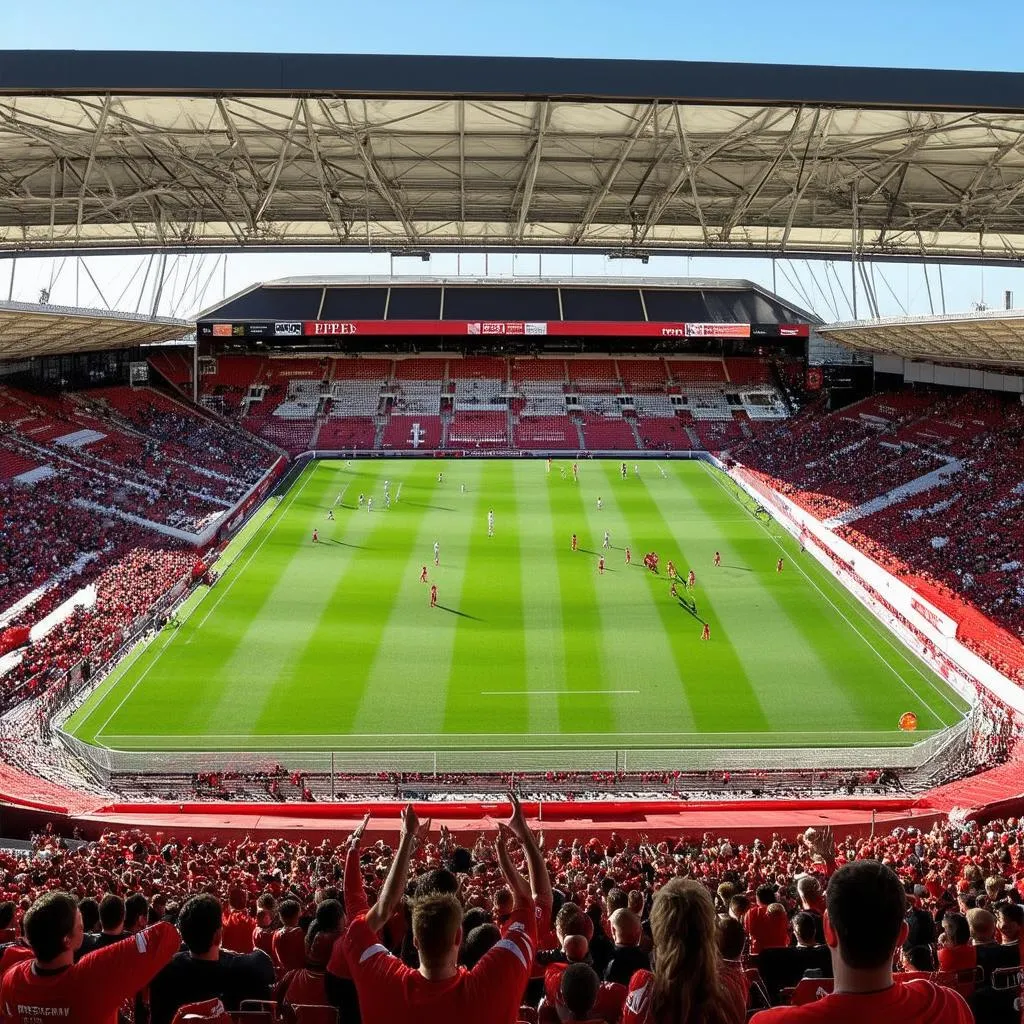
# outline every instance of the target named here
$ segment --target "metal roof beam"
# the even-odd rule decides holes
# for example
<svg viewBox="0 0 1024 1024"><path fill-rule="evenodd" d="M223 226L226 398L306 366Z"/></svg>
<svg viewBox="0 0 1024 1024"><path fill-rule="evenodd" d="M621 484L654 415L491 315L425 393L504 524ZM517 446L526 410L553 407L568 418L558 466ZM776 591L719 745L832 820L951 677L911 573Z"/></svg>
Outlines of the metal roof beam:
<svg viewBox="0 0 1024 1024"><path fill-rule="evenodd" d="M781 114L773 110L765 110L746 118L707 149L690 156L696 167L690 167L691 161L683 159L683 165L658 197L650 205L636 244L642 245L655 225L659 223L680 189L690 179L690 175L736 142L748 139L769 127L780 119L786 116L785 111Z"/></svg>
<svg viewBox="0 0 1024 1024"><path fill-rule="evenodd" d="M340 194L331 188L327 177L315 126L309 111L308 102L304 97L301 102L310 151L315 166L320 187L322 203L326 214L333 225L340 240L345 241L349 236L349 226L341 221L335 208L335 202L341 202Z"/></svg>
<svg viewBox="0 0 1024 1024"><path fill-rule="evenodd" d="M358 130L352 121L347 102L342 103L350 124L342 125L333 117L324 100L320 100L319 106L326 121L336 129L339 134L349 139L362 165L365 176L365 183L373 189L387 204L396 218L403 226L409 241L419 242L419 235L391 184L387 180L377 165L370 141L369 132Z"/></svg>
<svg viewBox="0 0 1024 1024"><path fill-rule="evenodd" d="M103 137L112 102L112 96L108 93L104 98L100 114L96 124L89 150L88 160L81 181L81 186L78 198L78 204L76 226L76 233L80 235L83 222L85 195L88 189L88 182L92 172L96 157L97 150Z"/></svg>
<svg viewBox="0 0 1024 1024"><path fill-rule="evenodd" d="M458 162L459 206L460 211L459 226L460 237L464 235L465 213L465 200L466 196L465 183L465 98L460 98L455 106L456 111L459 153Z"/></svg>
<svg viewBox="0 0 1024 1024"><path fill-rule="evenodd" d="M552 106L548 99L537 105L535 135L531 151L528 155L516 192L522 191L516 223L512 238L516 242L521 242L537 176L541 165L545 135L551 120Z"/></svg>
<svg viewBox="0 0 1024 1024"><path fill-rule="evenodd" d="M301 114L304 108L304 101L300 99L295 102L294 110L270 178L263 195L255 211L255 220L257 224L261 222L277 187L280 176L293 141L294 134Z"/></svg>
<svg viewBox="0 0 1024 1024"><path fill-rule="evenodd" d="M605 199L611 190L628 157L642 134L658 111L658 103L656 99L648 105L642 116L638 117L634 128L622 142L615 160L598 189L593 193L585 211L570 240L571 245L577 245L589 227Z"/></svg>

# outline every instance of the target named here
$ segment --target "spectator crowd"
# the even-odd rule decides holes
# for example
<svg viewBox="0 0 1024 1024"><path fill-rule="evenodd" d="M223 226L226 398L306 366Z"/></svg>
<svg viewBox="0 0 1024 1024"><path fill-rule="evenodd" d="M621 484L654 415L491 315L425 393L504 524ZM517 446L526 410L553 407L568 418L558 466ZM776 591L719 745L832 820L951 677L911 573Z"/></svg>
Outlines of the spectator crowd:
<svg viewBox="0 0 1024 1024"><path fill-rule="evenodd" d="M1019 525L1024 513L1024 409L1011 396L977 391L922 390L881 394L829 415L815 409L790 421L764 428L755 439L735 448L731 455L754 471L768 485L821 519L841 515L868 501L885 498L896 488L944 466L924 490L911 494L898 494L837 527L837 534L949 611L962 624L959 639L1008 675L1024 683L1024 552ZM985 615L1006 631L987 629Z"/></svg>
<svg viewBox="0 0 1024 1024"><path fill-rule="evenodd" d="M369 817L341 844L261 836L207 841L131 831L105 833L95 842L67 846L49 831L36 839L31 855L0 854L0 976L0 1020L8 1024L59 1015L71 1020L113 1020L116 1013L168 1024L186 1009L202 1020L242 1006L325 1013L309 1020L523 1022L591 1021L595 1024L741 1024L751 1013L758 1024L780 1021L1019 1023L1020 934L1024 913L1024 831L1016 819L960 824L950 821L838 841L828 829L740 844L720 835L560 839L550 844L530 827L514 797L512 818L491 835L457 836L419 820L412 806L403 811L398 843L363 841Z"/></svg>
<svg viewBox="0 0 1024 1024"><path fill-rule="evenodd" d="M95 667L115 652L126 630L196 564L196 552L157 527L165 525L192 532L219 517L261 479L277 458L242 431L221 425L152 390L104 388L55 396L0 388L0 655L15 647L3 638L18 636L17 647L23 647L20 663L0 669L0 711L27 695L37 695L83 658ZM69 598L92 583L98 589L96 606L76 611L39 641L23 648L25 634ZM14 474L5 479L4 465Z"/></svg>

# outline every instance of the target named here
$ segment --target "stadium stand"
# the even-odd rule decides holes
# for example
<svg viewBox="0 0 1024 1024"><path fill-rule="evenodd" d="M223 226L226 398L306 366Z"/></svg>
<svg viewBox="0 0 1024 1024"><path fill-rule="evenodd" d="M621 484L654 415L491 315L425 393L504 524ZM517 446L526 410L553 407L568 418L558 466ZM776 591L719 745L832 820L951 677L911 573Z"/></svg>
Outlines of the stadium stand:
<svg viewBox="0 0 1024 1024"><path fill-rule="evenodd" d="M285 359L253 361L252 357L221 356L203 375L201 402L293 455L306 450L407 448L414 417L429 434L420 440L420 447L475 450L506 448L519 437L525 450L549 447L620 449L679 447L717 451L756 435L761 423L789 417L787 402L774 383L773 364L759 357L729 357L737 372L731 382L723 359L703 357L666 360L660 358L432 357L296 359L293 370ZM714 428L686 430L695 421L720 421ZM347 427L335 421L354 419ZM391 427L390 416L402 417Z"/></svg>
<svg viewBox="0 0 1024 1024"><path fill-rule="evenodd" d="M440 415L423 415L393 414L387 422L382 439L381 448L386 449L414 450L419 449L429 450L441 448L442 443L442 421Z"/></svg>
<svg viewBox="0 0 1024 1024"><path fill-rule="evenodd" d="M514 429L514 447L522 449L539 449L572 450L579 444L575 427L567 416L522 416L517 419Z"/></svg>
<svg viewBox="0 0 1024 1024"><path fill-rule="evenodd" d="M120 934L151 954L147 970L124 977L105 994L116 1003L140 995L154 1024L164 1024L199 997L190 957L214 949L203 974L231 970L234 983L219 994L229 1014L258 999L272 1022L306 991L347 1019L368 1019L411 1020L403 991L412 987L420 1016L448 1006L452 983L431 981L430 961L419 961L444 913L463 931L462 947L448 939L452 964L467 968L460 1020L493 1020L500 1004L514 1021L596 1019L612 1024L661 1020L650 1009L651 980L718 1010L724 1023L805 1018L756 1014L768 1007L823 1001L815 1019L843 1019L848 1000L876 1017L898 998L903 1021L997 1024L1019 1020L1024 838L1016 818L964 822L941 818L929 827L902 826L857 838L811 827L791 839L774 835L746 843L724 834L661 830L653 835L597 837L584 830L546 843L518 809L500 833L435 831L409 806L398 823L385 812L357 828L351 842L275 836L208 840L136 829L104 832L91 842L65 842L48 826L25 849L0 852L0 991L20 992L35 954L44 966L51 961L43 935L60 951L60 917L41 913L63 890L82 903L87 949L118 944ZM198 938L200 919L211 934L223 926L223 951ZM854 934L870 952L868 968L849 953ZM831 996L833 971L841 965L845 995ZM84 966L97 953L68 952L67 960ZM402 975L402 984L379 981L378 969ZM660 975L683 949L687 954L670 974ZM826 945L821 916L827 910L832 922ZM506 981L483 985L496 971ZM391 872L398 884L379 886ZM558 1014L583 1005L573 1018Z"/></svg>
<svg viewBox="0 0 1024 1024"><path fill-rule="evenodd" d="M637 446L635 437L629 423L620 418L586 413L579 420L584 440L584 447L597 450L609 449L620 450L636 450Z"/></svg>
<svg viewBox="0 0 1024 1024"><path fill-rule="evenodd" d="M457 411L452 418L448 431L449 447L463 447L475 449L488 448L498 448L505 449L509 448L507 418L506 412Z"/></svg>
<svg viewBox="0 0 1024 1024"><path fill-rule="evenodd" d="M83 658L99 665L120 646L123 630L145 613L192 570L201 554L181 541L222 520L266 475L278 457L241 432L152 389L96 388L57 396L0 387L0 464L9 469L0 479L0 630L31 631L64 606L67 611L31 643L21 643L19 660L0 674L0 709L27 694L37 694ZM72 610L67 601L90 594Z"/></svg>
<svg viewBox="0 0 1024 1024"><path fill-rule="evenodd" d="M880 394L832 414L805 417L764 429L756 439L737 446L731 455L760 473L765 483L835 527L840 535L952 614L961 624L960 638L1005 672L1024 682L1024 656L1019 639L1024 631L1024 594L1021 587L1021 549L1019 524L1024 508L1022 446L1024 439L1024 411L1016 401L994 393L924 390Z"/></svg>

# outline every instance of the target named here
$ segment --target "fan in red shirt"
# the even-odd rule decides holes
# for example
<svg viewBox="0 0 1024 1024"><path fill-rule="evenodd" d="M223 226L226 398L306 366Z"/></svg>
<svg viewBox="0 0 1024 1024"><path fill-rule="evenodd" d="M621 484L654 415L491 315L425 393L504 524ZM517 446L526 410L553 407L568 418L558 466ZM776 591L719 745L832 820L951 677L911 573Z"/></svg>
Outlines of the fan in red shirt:
<svg viewBox="0 0 1024 1024"><path fill-rule="evenodd" d="M0 955L0 979L12 967L23 960L32 959L33 955L32 951L29 947L21 945L19 941L5 947Z"/></svg>
<svg viewBox="0 0 1024 1024"><path fill-rule="evenodd" d="M582 935L568 935L561 946L569 962L549 964L544 975L544 991L547 1004L556 1020L569 1020L569 1009L562 987L565 974L575 964L585 964L589 951L587 939ZM598 979L595 994L587 1008L590 1017L608 1024L617 1024L621 1016L627 992L626 987L616 983L602 982Z"/></svg>
<svg viewBox="0 0 1024 1024"><path fill-rule="evenodd" d="M412 931L421 966L416 972L391 955L378 940L378 933L402 898L419 825L411 804L403 813L400 845L375 906L369 909L359 868L359 838L352 837L344 874L346 912L351 922L343 940L359 999L363 1024L392 1024L396 1021L417 1020L427 1024L514 1024L529 974L536 942L535 904L531 891L546 902L550 900L550 882L542 854L514 796L510 825L500 825L496 848L499 864L514 898L513 910L503 936L470 970L458 966L463 909L457 898L448 893L431 893L412 902ZM507 842L517 837L526 855L530 881L523 878L513 865Z"/></svg>
<svg viewBox="0 0 1024 1024"><path fill-rule="evenodd" d="M789 923L784 908L775 902L776 892L772 885L759 886L755 893L756 903L745 915L743 923L750 940L750 953L755 956L765 949L774 948L786 948L789 944Z"/></svg>
<svg viewBox="0 0 1024 1024"><path fill-rule="evenodd" d="M309 945L306 966L300 970L286 973L279 982L274 993L275 1001L280 1005L300 1006L305 1005L321 1006L328 1003L326 984L326 969L335 941L341 936L337 930L320 930ZM326 900L317 906L317 922L328 916L331 924L339 926L341 918L341 906L334 900Z"/></svg>
<svg viewBox="0 0 1024 1024"><path fill-rule="evenodd" d="M938 939L938 962L940 970L951 973L972 970L977 965L977 951L975 946L971 944L970 928L966 917L962 914L949 912L944 915L942 924L943 930Z"/></svg>
<svg viewBox="0 0 1024 1024"><path fill-rule="evenodd" d="M283 925L272 937L272 960L283 971L297 970L302 968L306 961L304 932L299 925L301 906L294 900L285 900L280 904L279 911Z"/></svg>
<svg viewBox="0 0 1024 1024"><path fill-rule="evenodd" d="M273 959L273 937L276 930L274 923L274 917L276 909L276 902L273 895L269 893L264 893L257 902L257 920L252 937L253 948L260 949Z"/></svg>
<svg viewBox="0 0 1024 1024"><path fill-rule="evenodd" d="M920 978L901 982L892 975L892 962L895 951L908 936L905 889L893 871L877 861L865 860L845 865L832 876L826 892L825 936L831 952L835 979L833 993L807 1005L778 1007L760 1012L752 1018L753 1024L815 1024L820 1021L834 1024L970 1024L975 1020L965 1000L956 992Z"/></svg>
<svg viewBox="0 0 1024 1024"><path fill-rule="evenodd" d="M74 962L74 954L81 946L84 935L82 919L75 899L64 892L51 892L37 900L24 918L24 931L36 958L15 964L0 978L0 1018L7 1024L33 1024L45 1018L60 1018L80 1024L114 1024L120 1006L143 989L177 952L181 939L171 923L159 923L136 934L132 939L114 943Z"/></svg>
<svg viewBox="0 0 1024 1024"><path fill-rule="evenodd" d="M543 1004L538 1024L560 1024L564 1021L583 1022L587 1024L607 1024L618 1020L618 1016L610 1017L607 1009L602 1010L602 990L614 989L619 991L617 999L620 1009L625 996L625 987L617 984L611 985L601 982L593 968L584 963L574 963L566 965L557 965L563 968L559 975L559 986L557 996L557 1011L550 1001Z"/></svg>
<svg viewBox="0 0 1024 1024"><path fill-rule="evenodd" d="M245 892L241 888L233 887L229 893L229 912L223 916L223 948L242 953L250 952L254 949L253 934L258 922L246 912Z"/></svg>
<svg viewBox="0 0 1024 1024"><path fill-rule="evenodd" d="M724 972L718 947L717 917L711 895L703 884L691 879L675 878L656 892L651 910L650 923L654 946L654 971L636 971L631 980L621 1024L688 1024L697 1020L704 1024L742 1024L745 1018L745 1000L738 999L730 987L732 977Z"/></svg>

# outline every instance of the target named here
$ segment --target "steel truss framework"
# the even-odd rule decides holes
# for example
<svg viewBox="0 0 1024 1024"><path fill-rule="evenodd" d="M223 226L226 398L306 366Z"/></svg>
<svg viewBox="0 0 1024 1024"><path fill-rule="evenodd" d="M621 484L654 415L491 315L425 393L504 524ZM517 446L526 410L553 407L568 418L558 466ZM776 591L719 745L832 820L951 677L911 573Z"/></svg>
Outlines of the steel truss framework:
<svg viewBox="0 0 1024 1024"><path fill-rule="evenodd" d="M645 62L472 61L463 68L464 89L430 94L461 60L446 58L444 78L428 58L337 58L317 76L295 73L302 58L251 57L268 62L265 87L240 55L205 55L227 70L192 81L188 55L162 55L161 76L133 79L111 56L109 78L81 76L63 90L55 54L43 55L35 75L0 72L0 251L245 247L562 249L719 252L805 255L1016 260L1024 253L1024 75L1003 75L1002 108L963 109L948 96L984 97L992 76L956 74L928 100L937 73L710 65L704 79L725 81L729 66L747 83L760 82L765 100L727 101L723 94L636 96ZM394 92L345 84L346 68L393 68ZM650 87L694 80L694 64L651 65ZM630 87L618 87L611 68L605 93L596 87L596 65L627 65ZM569 95L540 91L556 72L593 90ZM886 76L897 76L914 103L878 95ZM772 87L773 74L790 83L797 72L808 72L783 94ZM813 98L814 70L824 84L817 94L848 99ZM508 81L517 75L521 87L511 96Z"/></svg>
<svg viewBox="0 0 1024 1024"><path fill-rule="evenodd" d="M852 349L877 354L891 354L910 359L925 359L946 362L977 364L990 363L998 367L1024 367L1024 311L1013 311L990 311L934 317L904 317L830 325L816 330L821 336Z"/></svg>
<svg viewBox="0 0 1024 1024"><path fill-rule="evenodd" d="M158 343L185 338L194 326L188 322L160 317L147 318L125 314L67 307L44 307L32 304L0 301L0 359L17 359L43 355L63 355L94 351L103 351Z"/></svg>

